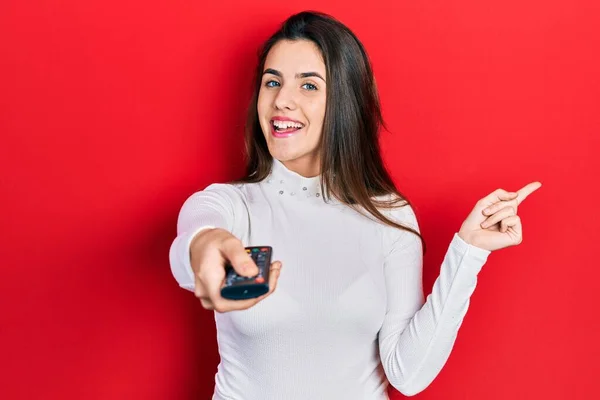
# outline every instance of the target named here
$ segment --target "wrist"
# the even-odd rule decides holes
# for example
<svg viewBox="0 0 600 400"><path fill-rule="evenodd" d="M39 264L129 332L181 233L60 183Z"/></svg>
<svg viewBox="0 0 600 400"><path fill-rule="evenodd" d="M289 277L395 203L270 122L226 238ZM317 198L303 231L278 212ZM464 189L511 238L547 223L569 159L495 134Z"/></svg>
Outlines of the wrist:
<svg viewBox="0 0 600 400"><path fill-rule="evenodd" d="M211 226L205 226L207 227L200 228L200 229L193 237L190 242L190 249L194 248L200 239L209 232L214 230L215 228Z"/></svg>
<svg viewBox="0 0 600 400"><path fill-rule="evenodd" d="M482 244L480 238L474 237L474 235L464 232L457 232L458 236L466 243L471 246L476 247L483 250L491 251L486 246Z"/></svg>
<svg viewBox="0 0 600 400"><path fill-rule="evenodd" d="M470 245L475 245L473 240L472 235L469 234L465 232L459 231L458 234L459 237L466 243Z"/></svg>
<svg viewBox="0 0 600 400"><path fill-rule="evenodd" d="M195 261L201 242L205 235L214 230L215 228L211 226L207 226L200 229L192 238L189 243L189 251L190 263L193 270L195 265L196 265Z"/></svg>

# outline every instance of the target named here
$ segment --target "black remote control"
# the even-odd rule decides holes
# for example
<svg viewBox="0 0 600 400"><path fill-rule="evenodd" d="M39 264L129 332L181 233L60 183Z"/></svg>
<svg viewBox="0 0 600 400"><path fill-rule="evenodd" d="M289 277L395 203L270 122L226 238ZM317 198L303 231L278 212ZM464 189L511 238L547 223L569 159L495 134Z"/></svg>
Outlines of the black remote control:
<svg viewBox="0 0 600 400"><path fill-rule="evenodd" d="M269 276L271 261L272 247L268 246L251 246L245 247L246 251L252 258L259 269L259 273L253 277L246 277L238 275L230 263L225 264L226 273L225 286L221 288L221 296L228 299L235 300L241 300L253 298L266 294L269 290Z"/></svg>

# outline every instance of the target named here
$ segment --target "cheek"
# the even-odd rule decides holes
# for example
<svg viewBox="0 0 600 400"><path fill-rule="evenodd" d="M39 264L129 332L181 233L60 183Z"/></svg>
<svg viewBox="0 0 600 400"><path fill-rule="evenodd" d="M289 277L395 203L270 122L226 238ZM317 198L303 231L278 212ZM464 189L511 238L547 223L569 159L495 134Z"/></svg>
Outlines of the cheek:
<svg viewBox="0 0 600 400"><path fill-rule="evenodd" d="M311 123L315 125L319 129L321 128L324 120L325 112L325 102L322 100L314 100L310 105Z"/></svg>
<svg viewBox="0 0 600 400"><path fill-rule="evenodd" d="M262 120L262 116L264 115L264 105L265 99L263 95L259 92L259 94L257 100L257 111L260 119L261 118Z"/></svg>
<svg viewBox="0 0 600 400"><path fill-rule="evenodd" d="M271 106L272 100L272 94L267 91L265 91L261 89L258 94L257 101L257 110L259 114L259 118L265 116L269 111Z"/></svg>
<svg viewBox="0 0 600 400"><path fill-rule="evenodd" d="M266 134L265 129L266 129L265 125L264 120L266 113L265 104L265 100L263 96L259 93L259 95L257 99L257 106L258 122L260 127L262 132L263 130L263 134Z"/></svg>

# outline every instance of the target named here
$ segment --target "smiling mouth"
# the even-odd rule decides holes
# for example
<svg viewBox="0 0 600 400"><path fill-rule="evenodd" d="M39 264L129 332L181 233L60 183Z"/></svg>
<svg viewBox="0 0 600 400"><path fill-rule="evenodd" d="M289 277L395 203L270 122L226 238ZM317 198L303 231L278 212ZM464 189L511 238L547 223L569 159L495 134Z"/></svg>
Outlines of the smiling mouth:
<svg viewBox="0 0 600 400"><path fill-rule="evenodd" d="M296 122L286 121L271 121L270 123L275 133L279 133L284 134L292 133L304 128L304 124Z"/></svg>

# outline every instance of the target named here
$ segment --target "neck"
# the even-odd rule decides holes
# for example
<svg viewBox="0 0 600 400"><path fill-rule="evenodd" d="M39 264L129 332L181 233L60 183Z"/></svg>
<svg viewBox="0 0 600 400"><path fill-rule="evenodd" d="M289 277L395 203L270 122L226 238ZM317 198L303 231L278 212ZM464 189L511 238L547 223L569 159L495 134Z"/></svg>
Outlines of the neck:
<svg viewBox="0 0 600 400"><path fill-rule="evenodd" d="M286 161L280 160L283 165L291 171L295 172L300 175L307 178L315 177L320 174L320 163L317 157L306 156L300 158Z"/></svg>

